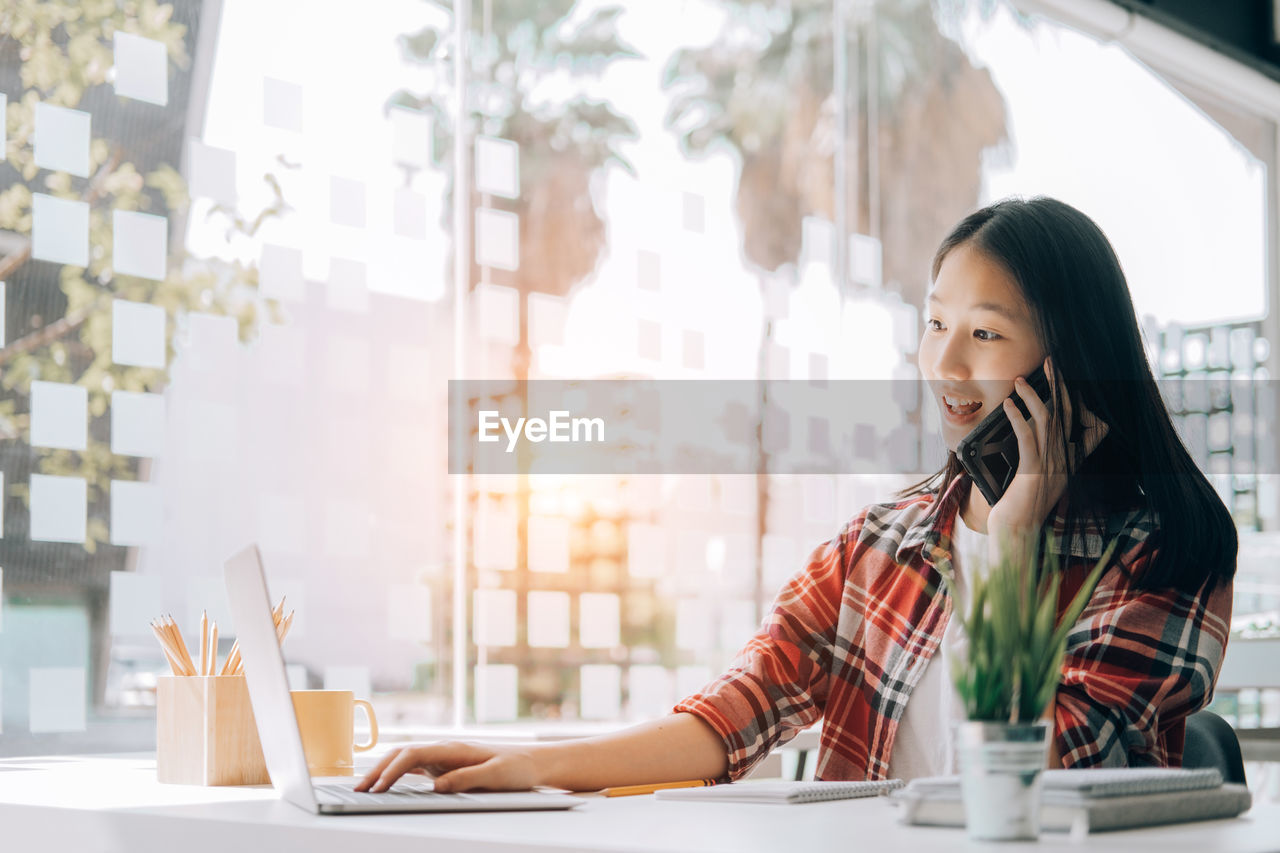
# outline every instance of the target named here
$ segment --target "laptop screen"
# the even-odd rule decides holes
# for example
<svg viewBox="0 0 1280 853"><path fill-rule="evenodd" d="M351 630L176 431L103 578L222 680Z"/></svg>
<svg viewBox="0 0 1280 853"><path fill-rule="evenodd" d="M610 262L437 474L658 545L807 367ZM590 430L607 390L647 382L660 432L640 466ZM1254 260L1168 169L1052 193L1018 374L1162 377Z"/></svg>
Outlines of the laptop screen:
<svg viewBox="0 0 1280 853"><path fill-rule="evenodd" d="M278 642L271 614L271 606L259 552L255 544L232 556L225 565L225 577L233 621L240 647L253 712L267 767L274 787L290 802L309 811L318 811L289 688L283 655Z"/></svg>

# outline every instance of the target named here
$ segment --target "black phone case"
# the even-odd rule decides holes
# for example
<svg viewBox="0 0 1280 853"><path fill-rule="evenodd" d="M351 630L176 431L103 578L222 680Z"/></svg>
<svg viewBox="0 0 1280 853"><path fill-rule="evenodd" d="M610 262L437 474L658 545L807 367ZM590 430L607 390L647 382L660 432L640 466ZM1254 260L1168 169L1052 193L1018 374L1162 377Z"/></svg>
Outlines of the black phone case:
<svg viewBox="0 0 1280 853"><path fill-rule="evenodd" d="M1002 406L989 414L967 435L958 443L956 452L959 461L989 504L994 505L1007 489L1017 469L1019 457L1016 434ZM1047 401L1049 394L1048 381L1042 365L1025 379L1043 401ZM1030 414L1016 390L1010 397L1025 418Z"/></svg>

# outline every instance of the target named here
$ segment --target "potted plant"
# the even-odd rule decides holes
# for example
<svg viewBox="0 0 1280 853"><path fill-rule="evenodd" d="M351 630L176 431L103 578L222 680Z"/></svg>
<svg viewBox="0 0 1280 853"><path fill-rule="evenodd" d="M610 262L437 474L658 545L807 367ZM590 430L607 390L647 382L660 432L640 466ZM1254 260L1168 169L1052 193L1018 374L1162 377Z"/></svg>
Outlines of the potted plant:
<svg viewBox="0 0 1280 853"><path fill-rule="evenodd" d="M1057 613L1062 567L1049 534L1041 558L1037 560L1032 536L1025 545L1007 545L986 577L973 576L967 609L956 606L968 643L967 651L954 660L952 676L969 721L957 724L956 737L967 831L971 838L986 840L1035 839L1038 832L1040 772L1046 765L1052 724L1043 718L1057 691L1068 633L1086 605L1115 548L1113 540L1060 617Z"/></svg>

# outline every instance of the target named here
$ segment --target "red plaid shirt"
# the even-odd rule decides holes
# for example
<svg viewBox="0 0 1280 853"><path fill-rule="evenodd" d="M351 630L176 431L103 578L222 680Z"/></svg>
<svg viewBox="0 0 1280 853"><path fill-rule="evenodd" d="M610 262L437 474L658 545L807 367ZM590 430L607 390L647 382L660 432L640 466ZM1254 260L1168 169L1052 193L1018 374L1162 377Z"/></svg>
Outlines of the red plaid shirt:
<svg viewBox="0 0 1280 853"><path fill-rule="evenodd" d="M738 779L774 748L821 719L822 727L815 778L829 780L884 779L905 705L943 637L954 604L950 590L952 530L967 476L956 479L932 517L933 494L867 507L834 538L816 549L805 566L783 586L761 627L724 674L673 709L698 715L720 734L728 749L730 779ZM1104 551L1104 540L1119 534L1116 554L1068 639L1054 718L1057 747L1064 767L1147 765L1181 765L1185 717L1209 702L1227 643L1231 605L1231 584L1193 594L1136 590L1117 566L1139 573L1156 552L1145 540L1153 528L1151 513L1137 510L1112 520L1108 531L1091 530L1083 545L1063 542L1065 497L1050 519L1067 562L1059 602L1060 613Z"/></svg>

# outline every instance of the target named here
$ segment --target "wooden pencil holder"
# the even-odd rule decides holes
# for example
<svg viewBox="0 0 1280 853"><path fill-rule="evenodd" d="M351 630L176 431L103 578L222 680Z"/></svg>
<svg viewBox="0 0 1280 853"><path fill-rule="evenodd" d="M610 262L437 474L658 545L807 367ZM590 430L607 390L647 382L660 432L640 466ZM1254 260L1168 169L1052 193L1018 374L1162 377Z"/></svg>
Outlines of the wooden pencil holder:
<svg viewBox="0 0 1280 853"><path fill-rule="evenodd" d="M270 782L251 706L245 676L160 676L157 686L157 776L159 782L213 786L266 784Z"/></svg>

